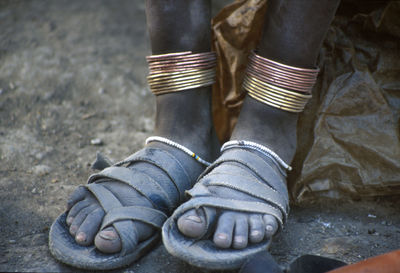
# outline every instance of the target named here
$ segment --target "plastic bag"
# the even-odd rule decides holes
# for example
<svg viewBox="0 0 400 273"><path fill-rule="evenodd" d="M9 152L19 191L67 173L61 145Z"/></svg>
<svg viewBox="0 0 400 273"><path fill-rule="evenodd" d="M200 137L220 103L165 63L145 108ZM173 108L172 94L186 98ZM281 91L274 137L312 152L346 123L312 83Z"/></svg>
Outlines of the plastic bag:
<svg viewBox="0 0 400 273"><path fill-rule="evenodd" d="M313 91L313 97L300 117L298 125L298 146L293 164L295 170L290 175L288 182L290 192L294 201L299 202L321 198L359 198L363 196L376 196L400 194L400 139L399 135L400 97L400 3L395 1L366 3L362 1L345 1L341 4L321 49L318 66L322 69L318 81ZM263 17L267 6L265 1L247 1L241 0L234 3L221 11L213 21L214 47L219 55L218 77L219 81L214 90L214 119L219 137L223 141L228 138L237 118L244 95L241 83L250 50L256 48L262 29Z"/></svg>

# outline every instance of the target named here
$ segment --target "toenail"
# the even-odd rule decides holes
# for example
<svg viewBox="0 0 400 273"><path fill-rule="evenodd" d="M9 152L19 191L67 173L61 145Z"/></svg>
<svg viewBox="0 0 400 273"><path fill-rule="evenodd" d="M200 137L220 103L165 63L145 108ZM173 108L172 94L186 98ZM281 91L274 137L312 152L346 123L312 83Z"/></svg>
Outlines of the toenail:
<svg viewBox="0 0 400 273"><path fill-rule="evenodd" d="M76 236L76 240L82 242L86 240L86 236L85 233L81 232L79 232Z"/></svg>
<svg viewBox="0 0 400 273"><path fill-rule="evenodd" d="M266 227L266 231L271 232L273 231L273 227L271 225L267 225Z"/></svg>
<svg viewBox="0 0 400 273"><path fill-rule="evenodd" d="M218 234L217 237L218 239L223 240L225 240L229 237L225 234L221 233L222 234Z"/></svg>
<svg viewBox="0 0 400 273"><path fill-rule="evenodd" d="M200 218L200 217L192 215L188 216L185 218L187 219L197 223L201 223L202 222Z"/></svg>
<svg viewBox="0 0 400 273"><path fill-rule="evenodd" d="M262 233L258 230L255 230L251 231L251 236L258 236Z"/></svg>
<svg viewBox="0 0 400 273"><path fill-rule="evenodd" d="M72 217L68 217L66 221L68 223L66 224L71 224L73 220L73 218Z"/></svg>
<svg viewBox="0 0 400 273"><path fill-rule="evenodd" d="M236 241L234 242L241 244L242 242L243 244L245 240L243 236L235 236L234 240Z"/></svg>
<svg viewBox="0 0 400 273"><path fill-rule="evenodd" d="M70 226L70 230L73 234L74 233L78 230L78 227L76 226Z"/></svg>
<svg viewBox="0 0 400 273"><path fill-rule="evenodd" d="M117 237L115 233L111 232L103 232L105 231L101 232L100 231L99 235L102 239L109 240L113 240L117 239Z"/></svg>

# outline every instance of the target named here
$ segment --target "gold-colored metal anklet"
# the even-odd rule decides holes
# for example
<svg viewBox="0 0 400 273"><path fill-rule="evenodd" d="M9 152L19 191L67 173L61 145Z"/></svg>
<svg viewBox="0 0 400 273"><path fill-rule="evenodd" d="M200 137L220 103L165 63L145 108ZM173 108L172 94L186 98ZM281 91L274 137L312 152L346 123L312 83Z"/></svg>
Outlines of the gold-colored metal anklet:
<svg viewBox="0 0 400 273"><path fill-rule="evenodd" d="M250 57L250 61L248 66L243 84L243 88L247 91L249 96L267 105L287 111L292 112L299 112L303 111L305 106L311 97L311 90L316 81L319 69L300 68L279 63L257 55L253 52Z"/></svg>
<svg viewBox="0 0 400 273"><path fill-rule="evenodd" d="M215 81L215 73L216 57L215 52L195 53L189 52L182 52L148 56L146 58L148 62L150 74L147 78L150 89L155 95L159 95L174 92L206 86L212 85Z"/></svg>

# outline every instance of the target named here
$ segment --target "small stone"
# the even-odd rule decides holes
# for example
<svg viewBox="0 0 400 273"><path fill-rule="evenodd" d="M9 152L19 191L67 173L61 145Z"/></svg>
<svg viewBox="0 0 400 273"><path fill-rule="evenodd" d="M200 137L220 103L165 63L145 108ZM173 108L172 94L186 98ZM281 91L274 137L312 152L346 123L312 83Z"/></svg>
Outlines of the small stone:
<svg viewBox="0 0 400 273"><path fill-rule="evenodd" d="M100 94L104 94L105 93L105 89L103 88L99 88L98 93Z"/></svg>
<svg viewBox="0 0 400 273"><path fill-rule="evenodd" d="M382 221L381 224L383 225L387 225L387 222L386 221Z"/></svg>
<svg viewBox="0 0 400 273"><path fill-rule="evenodd" d="M15 87L14 83L12 82L10 82L9 85L10 89L12 89L12 91Z"/></svg>
<svg viewBox="0 0 400 273"><path fill-rule="evenodd" d="M45 165L37 165L32 168L33 173L36 175L42 176L46 175L51 172L52 169L49 166Z"/></svg>
<svg viewBox="0 0 400 273"><path fill-rule="evenodd" d="M16 242L16 240L9 240L10 245L11 244L15 244Z"/></svg>
<svg viewBox="0 0 400 273"><path fill-rule="evenodd" d="M0 96L3 92L3 90L4 89L0 88Z"/></svg>
<svg viewBox="0 0 400 273"><path fill-rule="evenodd" d="M368 214L368 217L371 218L377 218L377 216L372 214Z"/></svg>
<svg viewBox="0 0 400 273"><path fill-rule="evenodd" d="M31 192L34 194L37 192L36 188L33 188Z"/></svg>
<svg viewBox="0 0 400 273"><path fill-rule="evenodd" d="M374 229L368 229L368 234L375 234L376 232L376 230Z"/></svg>
<svg viewBox="0 0 400 273"><path fill-rule="evenodd" d="M98 146L103 144L103 141L99 138L93 138L95 139L91 139L90 143L92 144L90 145L96 145Z"/></svg>
<svg viewBox="0 0 400 273"><path fill-rule="evenodd" d="M51 180L51 183L55 183L58 182L58 179L55 178Z"/></svg>

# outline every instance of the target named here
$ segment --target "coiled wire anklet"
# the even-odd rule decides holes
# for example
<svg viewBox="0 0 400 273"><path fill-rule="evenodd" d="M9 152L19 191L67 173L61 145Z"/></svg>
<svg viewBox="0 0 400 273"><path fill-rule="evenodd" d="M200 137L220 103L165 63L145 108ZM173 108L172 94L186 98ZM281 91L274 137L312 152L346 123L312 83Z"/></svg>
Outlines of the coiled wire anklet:
<svg viewBox="0 0 400 273"><path fill-rule="evenodd" d="M146 145L151 142L160 142L168 145L178 149L182 151L190 156L196 160L200 163L208 167L209 165L210 167L211 163L204 160L197 155L189 149L184 146L170 140L166 138L157 136L153 136L148 138L147 138L145 142Z"/></svg>
<svg viewBox="0 0 400 273"><path fill-rule="evenodd" d="M283 161L275 152L268 148L260 144L254 142L243 140L233 140L231 141L225 142L221 148L221 153L226 150L228 149L235 148L246 148L255 150L262 153L263 154L275 161L282 167L287 171L291 171L292 167Z"/></svg>

